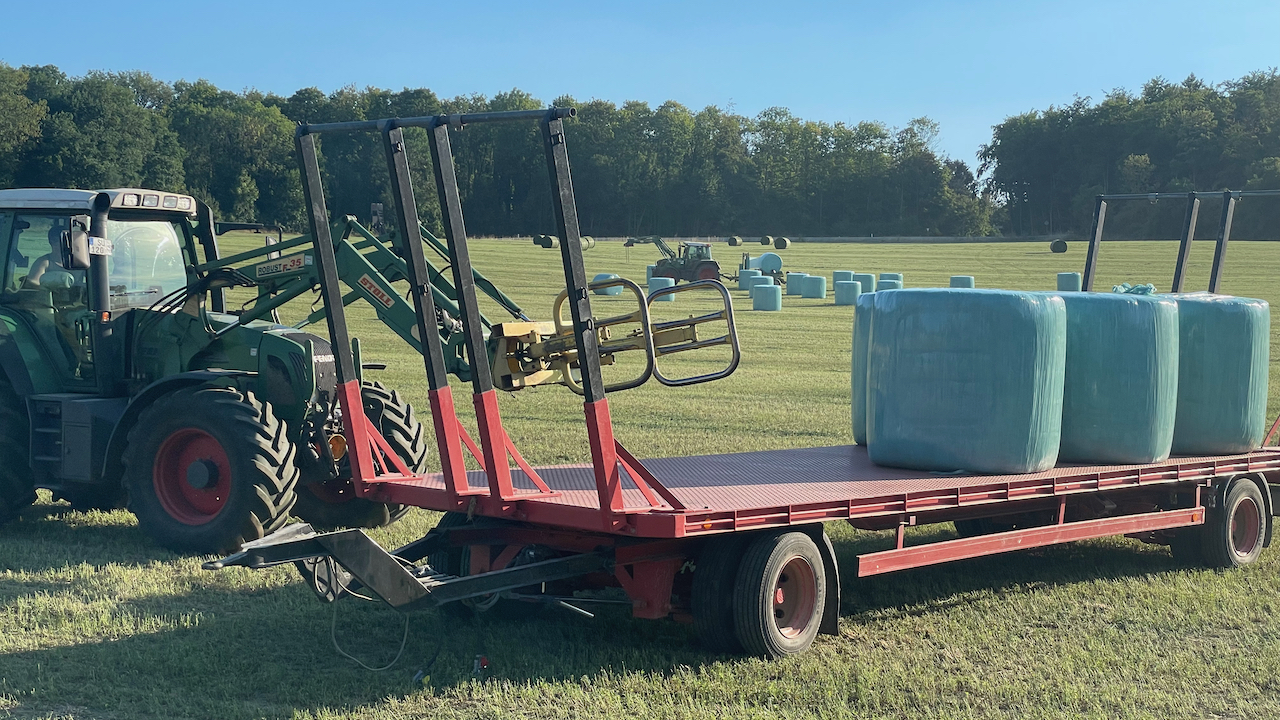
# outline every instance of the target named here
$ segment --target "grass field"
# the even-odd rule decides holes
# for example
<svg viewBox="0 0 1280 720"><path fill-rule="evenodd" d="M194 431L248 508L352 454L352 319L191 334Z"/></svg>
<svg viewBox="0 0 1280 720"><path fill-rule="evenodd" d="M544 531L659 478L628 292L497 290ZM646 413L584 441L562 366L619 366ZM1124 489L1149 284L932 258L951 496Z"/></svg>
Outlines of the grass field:
<svg viewBox="0 0 1280 720"><path fill-rule="evenodd" d="M840 637L821 636L810 653L778 663L708 654L683 624L632 620L622 610L604 610L594 621L554 611L535 623L517 624L487 618L460 620L431 612L411 616L403 658L391 670L372 674L333 652L331 622L343 647L373 666L387 662L399 648L404 620L386 607L368 603L319 604L288 567L265 572L199 570L201 560L152 548L127 512L77 514L45 497L22 520L0 528L0 718L243 718L578 717L1273 718L1280 715L1280 578L1275 550L1250 569L1220 572L1180 567L1165 549L1119 538L1086 542L860 580L845 577ZM744 356L739 372L727 380L680 390L652 384L610 397L618 436L640 457L848 443L851 308L788 296L782 313L753 313L744 294L734 291ZM1039 245L800 245L781 252L789 269L828 274L835 269L904 272L908 287L945 285L950 274L975 274L980 287L1052 289L1056 272L1082 268L1084 245L1055 256ZM587 459L580 400L560 387L502 397L501 408L515 442L534 464ZM515 240L474 242L475 263L535 316L545 318L563 277L556 254ZM392 364L376 376L425 408L421 361L362 309L351 310L352 327L365 341L365 358ZM1107 244L1099 262L1099 288L1123 281L1169 287L1176 245L1150 242ZM1238 242L1229 253L1225 291L1280 302L1280 244ZM603 243L586 254L589 275L607 271L641 279L655 251ZM859 532L835 522L827 527L842 559L891 543L888 534ZM385 546L418 538L438 519L433 513L416 511L398 525L373 533ZM1189 289L1205 287L1212 244L1197 243ZM710 306L683 296L661 310L668 317ZM913 529L919 536L951 537L950 524ZM489 671L475 677L472 660L481 653L490 659ZM722 264L736 266L735 248L715 247ZM249 234L228 242L233 250L261 240ZM1271 417L1280 406L1273 360ZM466 407L466 388L458 385L459 408Z"/></svg>

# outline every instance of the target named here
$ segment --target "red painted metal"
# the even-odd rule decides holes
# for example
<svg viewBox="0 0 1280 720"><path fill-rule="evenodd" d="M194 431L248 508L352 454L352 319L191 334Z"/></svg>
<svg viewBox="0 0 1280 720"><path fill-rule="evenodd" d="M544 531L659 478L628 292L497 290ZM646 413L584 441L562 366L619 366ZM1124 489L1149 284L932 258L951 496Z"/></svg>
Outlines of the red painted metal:
<svg viewBox="0 0 1280 720"><path fill-rule="evenodd" d="M585 403L584 408L598 501L600 527L607 531L618 529L621 524L617 518L623 511L625 506L616 446L607 399Z"/></svg>
<svg viewBox="0 0 1280 720"><path fill-rule="evenodd" d="M230 495L232 475L229 459L225 450L215 437L199 428L185 427L172 432L161 444L153 460L152 477L156 496L166 513L175 520L187 525L198 526L210 522L223 510ZM214 466L216 479L210 487L198 488L188 482L188 468L195 462L210 463Z"/></svg>
<svg viewBox="0 0 1280 720"><path fill-rule="evenodd" d="M687 507L647 469L642 462L633 456L620 442L615 440L615 452L629 475L645 495L651 506L658 507L659 505L650 493L644 491L646 485L654 491L672 508L678 510L683 510Z"/></svg>
<svg viewBox="0 0 1280 720"><path fill-rule="evenodd" d="M1204 507L1184 509L1070 523L998 533L972 538L953 540L859 555L857 559L857 576L863 577L946 562L1085 539L1134 533L1148 532L1200 524L1204 522Z"/></svg>
<svg viewBox="0 0 1280 720"><path fill-rule="evenodd" d="M458 422L451 390L448 386L434 390L430 390L428 394L444 481L447 491L456 497L470 493L467 481L465 464L462 452L461 442L465 434ZM469 437L465 437L468 443L473 444Z"/></svg>
<svg viewBox="0 0 1280 720"><path fill-rule="evenodd" d="M347 455L357 493L364 497L370 492L366 483L378 475L375 469L369 435L369 424L363 410L361 383L357 378L340 384L336 390L338 402L344 419L343 432L347 445Z"/></svg>
<svg viewBox="0 0 1280 720"><path fill-rule="evenodd" d="M497 402L496 390L490 390L473 395L478 427L478 431L491 498L509 500L514 498L515 492L512 482L510 466L507 460L507 442L506 433L502 425Z"/></svg>
<svg viewBox="0 0 1280 720"><path fill-rule="evenodd" d="M685 562L683 558L674 558L637 562L626 567L620 563L615 568L615 576L632 602L633 617L647 619L657 619L665 617L671 613L671 596L675 575Z"/></svg>

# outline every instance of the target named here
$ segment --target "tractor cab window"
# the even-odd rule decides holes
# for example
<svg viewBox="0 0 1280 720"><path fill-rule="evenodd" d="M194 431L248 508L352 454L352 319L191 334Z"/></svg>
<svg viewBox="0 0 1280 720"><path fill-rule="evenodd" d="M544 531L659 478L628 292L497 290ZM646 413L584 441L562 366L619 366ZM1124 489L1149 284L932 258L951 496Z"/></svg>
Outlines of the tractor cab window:
<svg viewBox="0 0 1280 720"><path fill-rule="evenodd" d="M110 219L108 223L108 239L113 247L108 264L109 271L110 303L113 310L125 308L150 307L162 298L184 288L187 282L183 249L187 239L181 224L167 221Z"/></svg>
<svg viewBox="0 0 1280 720"><path fill-rule="evenodd" d="M23 290L64 290L77 289L76 295L81 297L84 284L84 270L66 270L61 263L61 236L69 227L70 218L65 215L24 215L15 217L4 284L4 293L16 293Z"/></svg>
<svg viewBox="0 0 1280 720"><path fill-rule="evenodd" d="M0 303L21 311L32 321L32 328L42 344L53 369L64 378L81 378L90 361L84 322L88 313L87 306L86 271L68 270L62 265L61 246L62 234L69 228L71 217L67 214L20 214L13 219Z"/></svg>

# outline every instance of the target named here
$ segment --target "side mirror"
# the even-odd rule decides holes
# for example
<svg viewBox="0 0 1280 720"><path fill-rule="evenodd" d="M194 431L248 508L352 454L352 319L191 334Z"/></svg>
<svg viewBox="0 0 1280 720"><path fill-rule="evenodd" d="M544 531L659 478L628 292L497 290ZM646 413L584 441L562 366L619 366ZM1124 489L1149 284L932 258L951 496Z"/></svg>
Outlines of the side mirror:
<svg viewBox="0 0 1280 720"><path fill-rule="evenodd" d="M82 270L90 267L89 237L86 229L88 218L77 217L72 219L69 230L62 232L61 252L63 267L68 270Z"/></svg>

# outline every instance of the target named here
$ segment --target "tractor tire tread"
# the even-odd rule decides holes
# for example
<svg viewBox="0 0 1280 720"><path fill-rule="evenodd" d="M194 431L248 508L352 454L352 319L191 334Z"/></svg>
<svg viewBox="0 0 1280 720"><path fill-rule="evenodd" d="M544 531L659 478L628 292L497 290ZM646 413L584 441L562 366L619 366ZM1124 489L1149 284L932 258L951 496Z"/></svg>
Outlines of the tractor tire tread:
<svg viewBox="0 0 1280 720"><path fill-rule="evenodd" d="M125 483L128 490L128 508L136 515L143 530L161 545L177 552L215 553L236 551L246 542L259 539L285 525L296 500L295 489L298 473L294 463L295 447L289 438L287 425L275 415L269 403L259 400L253 392L222 386L199 385L177 390L157 400L143 411L127 436L127 445L124 453ZM187 532L184 528L204 528L221 520L216 518L206 525L185 526L168 517L155 498L152 474L154 441L150 433L171 417L187 417L197 413L200 408L205 408L204 416L223 427L242 428L246 431L237 435L244 441L238 449L247 455L240 458L240 469L255 468L249 479L251 491L238 511L238 520L229 520L221 533ZM234 469L237 464L233 451L229 451Z"/></svg>
<svg viewBox="0 0 1280 720"><path fill-rule="evenodd" d="M17 394L8 376L0 371L0 426L7 429L0 437L0 525L12 519L36 501L36 493L31 474L28 449L23 441L30 434L29 421L24 403Z"/></svg>

